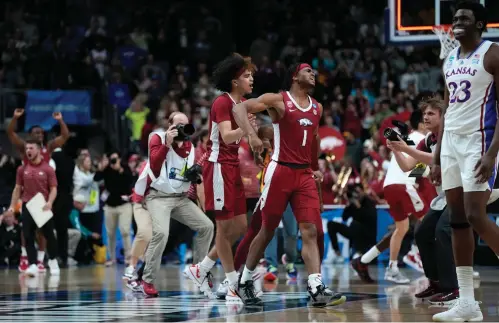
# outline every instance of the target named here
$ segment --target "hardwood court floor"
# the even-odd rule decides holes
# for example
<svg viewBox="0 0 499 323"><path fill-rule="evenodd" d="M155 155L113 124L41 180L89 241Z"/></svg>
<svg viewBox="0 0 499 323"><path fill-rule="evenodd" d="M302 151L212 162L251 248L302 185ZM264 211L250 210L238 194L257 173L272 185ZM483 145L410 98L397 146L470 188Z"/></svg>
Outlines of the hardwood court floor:
<svg viewBox="0 0 499 323"><path fill-rule="evenodd" d="M66 269L62 271L59 279L52 277L48 274L33 278L24 277L14 270L0 271L0 322L130 322L227 321L256 322L298 321L317 322L348 322L371 321L375 322L404 321L431 321L431 315L444 309L437 307L433 308L415 299L412 294L425 288L426 280L418 273L412 270L403 269L413 281L410 285L396 285L383 281L384 268L371 267L371 272L379 281L371 285L363 284L348 265L323 266L323 275L330 286L345 293L347 300L345 304L330 308L307 308L307 295L304 281L300 280L297 285L287 285L283 273L278 284L265 285L264 305L263 309L227 307L223 301L211 301L196 293L192 284L184 279L178 266L163 267L160 274L161 283L157 286L161 293L160 298L146 298L134 295L126 288L121 279L124 267L110 267L96 266ZM477 282L475 292L478 300L483 301L481 306L485 321L499 321L499 277L497 268L478 268L482 278ZM222 273L220 269L214 271L217 288L222 277ZM300 268L301 277L306 277L303 268Z"/></svg>

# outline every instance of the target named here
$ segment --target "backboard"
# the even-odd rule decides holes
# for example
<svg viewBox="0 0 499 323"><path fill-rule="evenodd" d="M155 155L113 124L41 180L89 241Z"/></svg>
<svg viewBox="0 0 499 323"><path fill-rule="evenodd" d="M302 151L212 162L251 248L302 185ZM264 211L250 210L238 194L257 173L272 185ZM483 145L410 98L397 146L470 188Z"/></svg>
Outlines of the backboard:
<svg viewBox="0 0 499 323"><path fill-rule="evenodd" d="M393 45L403 45L423 43L430 43L439 42L438 38L432 31L433 26L438 25L451 25L457 0L388 0L388 6L385 11L385 39ZM499 0L477 0L485 6L489 15L488 31L483 36L484 39L493 40L499 40Z"/></svg>

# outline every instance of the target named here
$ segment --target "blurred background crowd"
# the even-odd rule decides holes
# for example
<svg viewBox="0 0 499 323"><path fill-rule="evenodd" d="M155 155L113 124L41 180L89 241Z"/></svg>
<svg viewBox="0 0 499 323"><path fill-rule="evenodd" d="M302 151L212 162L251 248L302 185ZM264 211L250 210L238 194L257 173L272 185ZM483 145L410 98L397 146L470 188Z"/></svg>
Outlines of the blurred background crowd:
<svg viewBox="0 0 499 323"><path fill-rule="evenodd" d="M383 204L383 182L391 152L385 147L382 132L393 119L408 121L419 97L443 89L438 60L439 48L393 47L385 45L382 16L386 1L355 0L319 1L275 0L247 1L243 5L225 1L149 1L145 3L126 0L31 0L0 2L0 89L1 123L7 125L15 108L22 108L26 102L25 90L86 90L92 94L91 126L69 125L73 136L63 149L74 161L74 182L67 186L74 191L85 180L94 181L92 174L110 164L125 170L127 175L120 192L97 181L92 185L93 203L77 211L79 221L71 220L69 226L101 246L102 225L118 227L122 237L130 235L133 230L104 220L101 207L112 202L112 194L129 194L141 163L147 156L147 137L155 129L165 127L168 115L175 111L185 112L197 129L196 142L199 155L205 148L210 104L219 93L211 84L210 75L216 63L232 51L251 56L257 68L252 96L279 91L286 66L301 61L310 63L317 72L317 85L313 95L325 108L321 123L322 151L320 166L325 176L322 188L325 205L352 203L352 198L367 199L373 204ZM18 154L11 149L8 141L2 140L0 163L0 204L8 207L15 180L14 170L20 163ZM247 199L259 197L259 169L253 162L249 145L242 143L240 154ZM9 257L6 250L17 242L4 232L12 232L16 222L6 216L0 229L0 262ZM180 235L177 240L171 238L172 250L188 235ZM348 189L354 184L360 184L361 194L354 194ZM257 121L261 124L269 123L269 119L263 116ZM20 133L24 130L22 118L17 126ZM75 201L82 198L75 192Z"/></svg>

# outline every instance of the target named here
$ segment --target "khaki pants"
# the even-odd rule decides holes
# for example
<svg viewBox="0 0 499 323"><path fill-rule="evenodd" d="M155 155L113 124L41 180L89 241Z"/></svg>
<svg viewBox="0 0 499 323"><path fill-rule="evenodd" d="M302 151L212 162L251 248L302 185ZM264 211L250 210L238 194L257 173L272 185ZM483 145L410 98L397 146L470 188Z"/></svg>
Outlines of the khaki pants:
<svg viewBox="0 0 499 323"><path fill-rule="evenodd" d="M133 203L133 214L135 221L137 225L137 231L134 240L132 244L131 255L135 257L140 258L144 255L146 248L152 237L152 225L151 216L147 210L142 203Z"/></svg>
<svg viewBox="0 0 499 323"><path fill-rule="evenodd" d="M168 240L170 221L171 217L197 232L193 242L193 260L195 264L200 261L207 255L213 236L214 230L214 226L211 220L204 214L200 208L184 195L169 195L152 189L146 198L147 208L151 214L153 234L145 255L146 263L143 275L143 280L149 283L153 283L160 268L162 255Z"/></svg>
<svg viewBox="0 0 499 323"><path fill-rule="evenodd" d="M69 228L68 231L68 256L72 258L74 258L76 251L78 245L82 235L77 229Z"/></svg>
<svg viewBox="0 0 499 323"><path fill-rule="evenodd" d="M110 260L116 261L116 229L119 227L120 232L123 242L126 263L129 260L131 248L131 238L130 234L131 230L132 214L132 206L129 202L116 207L106 206L104 208L105 224L108 240L108 244Z"/></svg>

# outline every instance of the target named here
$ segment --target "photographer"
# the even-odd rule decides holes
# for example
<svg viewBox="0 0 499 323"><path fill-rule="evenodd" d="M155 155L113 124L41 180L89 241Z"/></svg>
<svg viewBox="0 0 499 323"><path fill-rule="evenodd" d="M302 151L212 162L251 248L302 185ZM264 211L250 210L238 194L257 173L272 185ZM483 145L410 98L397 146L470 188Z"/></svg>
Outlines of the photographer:
<svg viewBox="0 0 499 323"><path fill-rule="evenodd" d="M95 174L94 181L98 182L104 179L104 186L106 191L102 193L102 199L105 200L104 213L105 224L108 241L110 259L105 263L108 267L116 262L116 230L118 226L119 228L123 242L125 254L125 262L128 264L131 250L131 237L132 207L128 197L131 193L133 182L132 174L128 168L122 166L119 153L115 152L111 154L109 159L103 158L98 166L98 170Z"/></svg>
<svg viewBox="0 0 499 323"><path fill-rule="evenodd" d="M431 303L446 303L455 299L459 296L452 247L449 217L446 207L445 195L441 187L437 187L438 195L431 203L429 211L423 219L415 234L416 241L418 246L425 273L430 282L429 287L422 292L414 295L418 298L429 298ZM427 165L431 163L433 158L433 150L436 144L442 115L443 103L440 99L430 98L420 102L419 106L423 112L423 118L426 128L430 131L417 147L412 147L401 141L387 141L387 145L391 149L398 164L403 171L412 171L425 170ZM419 168L418 163L424 164Z"/></svg>
<svg viewBox="0 0 499 323"><path fill-rule="evenodd" d="M459 297L458 287L452 248L450 220L446 203L445 195L440 186L437 187L438 196L432 200L429 211L425 216L416 231L415 236L426 276L430 281L429 288L415 295L418 298L430 298L430 303L440 305L446 305ZM430 131L417 147L412 147L401 141L387 141L388 146L393 152L397 162L403 171L413 171L414 176L424 176L427 171L426 165L431 164L433 157L433 151L437 142L437 135L439 131L442 114L443 104L442 100L434 97L420 101L419 107L423 112L423 118L426 128ZM499 190L493 190L488 203L492 203L498 196Z"/></svg>
<svg viewBox="0 0 499 323"><path fill-rule="evenodd" d="M187 193L192 183L200 183L201 175L201 167L194 163L195 156L193 144L188 140L195 130L184 113L174 112L169 116L169 127L167 131L157 131L152 133L149 138L149 163L137 181L134 192L139 195L145 196L146 206L151 216L153 234L145 255L146 264L141 282L144 294L157 297L158 293L153 285L161 264L161 257L167 243L170 229L170 217L198 232L194 240L193 262L198 262L207 254L213 237L214 227L212 222L195 203L188 198Z"/></svg>
<svg viewBox="0 0 499 323"><path fill-rule="evenodd" d="M328 233L331 243L336 255L341 255L336 234L338 233L350 240L351 245L358 253L365 253L372 245L376 243L376 230L372 230L377 226L377 212L375 202L366 195L362 188L362 184L350 184L347 189L347 205L344 210L342 216L343 223L332 221L327 222ZM348 227L345 223L352 217L352 221Z"/></svg>

